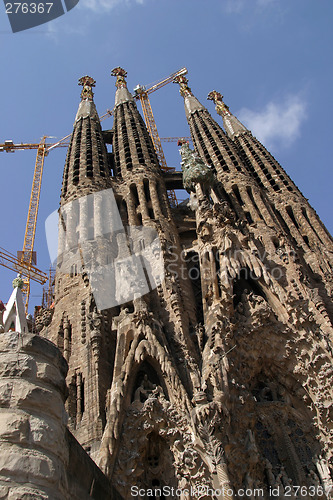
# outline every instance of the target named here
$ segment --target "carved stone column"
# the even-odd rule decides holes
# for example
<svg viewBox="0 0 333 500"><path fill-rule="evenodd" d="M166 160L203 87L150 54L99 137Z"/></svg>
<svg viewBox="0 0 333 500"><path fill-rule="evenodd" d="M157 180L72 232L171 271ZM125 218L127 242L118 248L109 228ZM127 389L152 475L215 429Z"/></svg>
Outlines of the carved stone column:
<svg viewBox="0 0 333 500"><path fill-rule="evenodd" d="M71 329L70 324L67 317L66 319L65 317L63 325L64 337L64 346L63 355L67 362L68 362L70 354L70 327Z"/></svg>
<svg viewBox="0 0 333 500"><path fill-rule="evenodd" d="M76 372L76 426L78 427L81 421L82 417L82 375L80 372Z"/></svg>
<svg viewBox="0 0 333 500"><path fill-rule="evenodd" d="M146 199L143 184L141 183L140 182L137 186L138 191L138 195L140 203L141 213L143 217L144 218L148 219L149 218L149 214Z"/></svg>
<svg viewBox="0 0 333 500"><path fill-rule="evenodd" d="M102 194L100 193L94 193L93 197L94 201L94 237L96 238L103 235L103 219L102 198Z"/></svg>
<svg viewBox="0 0 333 500"><path fill-rule="evenodd" d="M159 197L157 191L156 182L154 181L150 181L149 184L150 193L152 202L152 205L155 217L156 218L160 217L162 214L159 201Z"/></svg>
<svg viewBox="0 0 333 500"><path fill-rule="evenodd" d="M86 196L82 196L84 197L79 198L80 213L79 230L79 237L81 241L86 241L88 238L88 205L87 201L88 201Z"/></svg>
<svg viewBox="0 0 333 500"><path fill-rule="evenodd" d="M138 221L136 211L135 203L133 195L130 191L126 198L127 207L128 211L128 217L129 225L135 226L138 225Z"/></svg>

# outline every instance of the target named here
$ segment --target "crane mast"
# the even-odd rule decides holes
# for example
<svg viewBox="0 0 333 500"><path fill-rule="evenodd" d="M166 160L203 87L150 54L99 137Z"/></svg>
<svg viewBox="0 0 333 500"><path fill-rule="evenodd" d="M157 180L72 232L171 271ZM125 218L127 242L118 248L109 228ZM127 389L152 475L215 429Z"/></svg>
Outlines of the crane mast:
<svg viewBox="0 0 333 500"><path fill-rule="evenodd" d="M33 250L35 238L38 211L45 156L53 149L60 147L68 147L71 133L55 143L46 143L47 136L43 136L40 143L28 143L14 144L13 140L8 140L0 144L0 152L12 153L18 150L28 150L37 149L34 173L31 193L25 233L23 246L23 250L18 252L18 259L4 250L0 252L0 264L12 270L19 271L23 276L24 285L22 291L25 304L25 312L28 313L28 308L30 292L30 279L34 279L30 271L36 270L43 275L42 281L37 281L42 284L47 281L47 275L43 273L33 265L34 261L34 254ZM114 113L108 109L100 118L101 121L110 116Z"/></svg>
<svg viewBox="0 0 333 500"><path fill-rule="evenodd" d="M33 262L33 251L36 229L37 218L38 212L42 178L46 148L45 144L46 136L43 137L38 147L37 152L30 200L26 226L22 253L19 253L20 260L27 264L29 267ZM25 311L27 314L30 292L30 278L29 275L23 278L24 284L22 291L25 303Z"/></svg>

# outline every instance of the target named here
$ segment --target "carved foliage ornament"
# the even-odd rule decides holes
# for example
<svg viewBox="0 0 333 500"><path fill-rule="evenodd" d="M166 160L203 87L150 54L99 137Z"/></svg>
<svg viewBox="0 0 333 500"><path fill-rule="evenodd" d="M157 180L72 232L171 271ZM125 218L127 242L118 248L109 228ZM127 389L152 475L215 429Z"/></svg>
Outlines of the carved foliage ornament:
<svg viewBox="0 0 333 500"><path fill-rule="evenodd" d="M127 84L125 78L127 77L127 73L124 69L120 67L115 67L111 72L111 76L115 76L116 77L116 81L115 86L118 88L127 88Z"/></svg>
<svg viewBox="0 0 333 500"><path fill-rule="evenodd" d="M81 99L83 100L87 99L92 101L94 94L91 87L95 87L96 82L92 77L88 76L84 76L79 79L78 84L79 85L83 86L83 88L81 94Z"/></svg>
<svg viewBox="0 0 333 500"><path fill-rule="evenodd" d="M229 107L223 102L223 98L222 94L214 90L208 94L207 98L208 100L212 100L215 104L217 113L221 115L230 114Z"/></svg>

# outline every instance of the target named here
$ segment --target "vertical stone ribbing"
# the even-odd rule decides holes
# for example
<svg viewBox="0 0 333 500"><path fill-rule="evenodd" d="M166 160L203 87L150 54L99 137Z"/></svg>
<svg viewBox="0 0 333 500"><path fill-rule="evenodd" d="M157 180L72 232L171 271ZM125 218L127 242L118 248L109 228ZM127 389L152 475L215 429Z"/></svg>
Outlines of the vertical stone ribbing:
<svg viewBox="0 0 333 500"><path fill-rule="evenodd" d="M240 218L247 219L250 224L259 220L264 220L264 216L261 212L262 205L256 205L253 195L249 195L248 192L254 192L259 184L259 188L265 187L258 175L253 171L253 167L244 161L232 139L228 137L219 125L213 119L207 110L193 95L187 84L187 79L183 77L176 77L174 82L180 84L180 93L184 97L185 111L190 128L192 139L195 146L196 150L206 163L215 169L217 177L237 214ZM241 181L248 186L248 191L244 191L242 198L237 187Z"/></svg>
<svg viewBox="0 0 333 500"><path fill-rule="evenodd" d="M64 230L60 233L64 255L59 257L55 280L57 284L54 303L55 307L52 321L48 329L41 332L59 347L69 364L67 382L70 389L66 406L69 416L69 427L81 444L93 454L101 438L103 423L103 408L105 400L106 386L111 375L104 377L104 383L100 381L101 373L108 372L109 356L107 341L104 337L103 317L97 310L84 266L89 264L89 256L85 255L86 262L78 250L79 243L85 245L89 241L97 243L102 246L111 230L108 225L112 225L114 221L103 221L106 213L108 217L113 207L103 207L98 192L111 187L111 182L106 147L103 139L101 125L93 99L94 79L84 76L79 82L83 87L80 104L76 116L64 171L61 201L61 214ZM97 350L100 341L104 347L102 351Z"/></svg>
<svg viewBox="0 0 333 500"><path fill-rule="evenodd" d="M110 186L110 175L106 147L102 135L102 131L98 115L93 100L93 96L91 88L91 81L80 79L81 83L84 87L82 94L82 99L76 117L68 151L66 161L63 177L62 194L62 205L77 198L101 189L105 189Z"/></svg>
<svg viewBox="0 0 333 500"><path fill-rule="evenodd" d="M117 77L116 84L117 89L115 98L114 119L113 148L115 156L115 162L116 170L125 178L127 173L133 171L138 168L143 168L148 171L158 173L160 168L153 144L133 97L128 90L125 78L127 74L122 68L115 68L111 74Z"/></svg>
<svg viewBox="0 0 333 500"><path fill-rule="evenodd" d="M292 233L305 252L316 250L317 246L323 244L323 240L332 250L332 238L322 225L317 215L309 205L307 201L282 167L272 155L230 111L228 107L222 100L222 96L219 92L213 91L208 94L208 98L216 103L216 112L222 116L225 129L229 137L233 140L241 160L260 187L266 190L278 217L283 213L282 219L287 222L287 232ZM285 212L286 199L291 208L289 212L293 211L292 217ZM312 223L304 213L311 212Z"/></svg>

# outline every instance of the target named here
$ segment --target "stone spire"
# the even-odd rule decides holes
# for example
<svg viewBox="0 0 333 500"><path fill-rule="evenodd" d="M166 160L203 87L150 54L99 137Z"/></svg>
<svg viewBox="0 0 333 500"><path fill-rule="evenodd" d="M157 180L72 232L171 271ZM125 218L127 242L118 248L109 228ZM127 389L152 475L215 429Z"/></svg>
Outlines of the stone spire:
<svg viewBox="0 0 333 500"><path fill-rule="evenodd" d="M137 167L159 172L160 168L153 144L144 122L138 110L134 99L130 92L128 91L126 81L127 72L121 67L117 67L112 70L111 75L116 77L116 84L117 89L115 99L114 120L113 148L116 171L118 175L125 176L127 172L134 170Z"/></svg>
<svg viewBox="0 0 333 500"><path fill-rule="evenodd" d="M78 84L82 86L81 97L81 101L75 119L73 131L68 151L63 175L62 196L62 203L70 201L74 199L91 193L97 190L109 187L110 172L105 144L103 140L101 127L98 114L93 99L93 93L92 89L95 85L95 80L88 76L80 78Z"/></svg>
<svg viewBox="0 0 333 500"><path fill-rule="evenodd" d="M134 102L132 94L128 91L126 79L128 73L124 69L120 67L115 67L111 72L111 76L116 77L116 81L115 85L117 89L116 93L115 104L116 108L120 104L130 101L130 102Z"/></svg>
<svg viewBox="0 0 333 500"><path fill-rule="evenodd" d="M207 98L215 103L217 113L222 116L224 127L234 145L241 160L257 183L269 194L270 202L274 201L274 210L282 226L306 252L311 248L316 248L319 244L330 248L332 244L330 235L322 226L317 215L292 180L274 157L256 137L230 112L229 108L223 101L223 96L218 92L214 90L209 93ZM289 203L285 203L288 198Z"/></svg>
<svg viewBox="0 0 333 500"><path fill-rule="evenodd" d="M229 137L232 139L233 137L248 131L244 125L232 114L230 112L229 108L223 101L223 96L217 91L213 90L208 94L207 99L215 102L216 108L217 113L222 116L224 127Z"/></svg>
<svg viewBox="0 0 333 500"><path fill-rule="evenodd" d="M224 172L229 172L242 171L241 161L238 157L237 151L232 141L225 133L219 125L213 119L206 108L203 106L193 94L188 84L188 80L185 76L181 75L172 80L180 85L180 93L184 99L186 117L189 124L194 145L196 150L202 159L209 165L214 165L217 171L218 175L224 175Z"/></svg>
<svg viewBox="0 0 333 500"><path fill-rule="evenodd" d="M179 75L174 78L173 82L180 84L180 94L184 97L185 111L188 121L191 115L191 114L197 111L206 109L204 107L193 94L190 87L188 85L188 79L183 75Z"/></svg>

